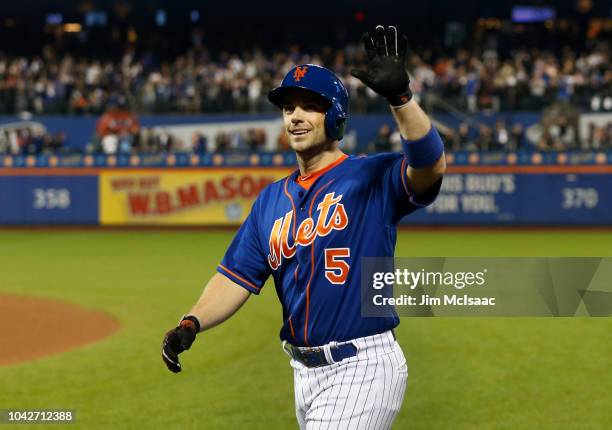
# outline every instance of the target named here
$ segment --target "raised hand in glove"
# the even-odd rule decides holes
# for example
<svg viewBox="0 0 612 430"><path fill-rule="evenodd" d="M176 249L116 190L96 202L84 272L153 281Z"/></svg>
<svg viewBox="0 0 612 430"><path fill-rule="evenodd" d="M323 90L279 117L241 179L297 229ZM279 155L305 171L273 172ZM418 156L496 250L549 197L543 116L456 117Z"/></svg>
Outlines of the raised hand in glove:
<svg viewBox="0 0 612 430"><path fill-rule="evenodd" d="M200 331L200 325L198 319L191 315L183 318L177 327L167 332L164 338L162 346L162 359L170 371L177 373L182 370L179 360L178 355L182 352L189 349L196 338L196 334Z"/></svg>
<svg viewBox="0 0 612 430"><path fill-rule="evenodd" d="M360 80L377 93L387 98L392 106L399 106L408 102L412 97L412 93L409 87L409 78L405 68L405 59L408 40L405 35L399 36L396 27L389 25L386 29L380 24L376 29L373 37L367 32L363 34L362 39L367 56L367 70L355 69L351 70L351 74Z"/></svg>

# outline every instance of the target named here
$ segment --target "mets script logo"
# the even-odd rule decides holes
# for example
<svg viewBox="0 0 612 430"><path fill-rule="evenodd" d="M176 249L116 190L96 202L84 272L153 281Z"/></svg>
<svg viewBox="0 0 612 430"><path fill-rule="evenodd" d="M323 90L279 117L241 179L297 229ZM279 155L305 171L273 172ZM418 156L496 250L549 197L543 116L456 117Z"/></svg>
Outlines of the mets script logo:
<svg viewBox="0 0 612 430"><path fill-rule="evenodd" d="M308 67L307 66L301 67L297 66L293 74L293 77L296 82L299 82L305 75L308 69Z"/></svg>
<svg viewBox="0 0 612 430"><path fill-rule="evenodd" d="M340 203L342 195L336 197L334 192L325 195L324 199L317 205L318 216L315 221L314 217L309 217L302 221L296 231L294 231L294 242L290 247L289 242L290 231L294 215L292 211L287 212L284 217L276 219L271 232L269 241L270 253L268 256L268 261L272 270L276 270L282 263L283 258L290 258L294 256L298 245L303 246L311 245L317 237L322 237L326 236L333 230L342 230L346 228L348 224L348 217L343 204Z"/></svg>

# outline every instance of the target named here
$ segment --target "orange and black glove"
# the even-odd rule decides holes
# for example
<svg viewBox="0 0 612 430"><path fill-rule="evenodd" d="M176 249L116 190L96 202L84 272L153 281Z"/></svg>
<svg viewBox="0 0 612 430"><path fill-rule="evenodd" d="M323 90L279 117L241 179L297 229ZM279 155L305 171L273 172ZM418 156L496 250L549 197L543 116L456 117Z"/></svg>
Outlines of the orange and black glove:
<svg viewBox="0 0 612 430"><path fill-rule="evenodd" d="M389 26L385 29L382 25L378 25L373 36L366 32L362 37L367 57L367 70L357 69L351 70L351 74L380 95L386 97L392 106L400 106L408 102L413 97L409 85L409 78L405 66L408 41L406 35L399 35L395 26Z"/></svg>
<svg viewBox="0 0 612 430"><path fill-rule="evenodd" d="M162 343L162 359L170 371L177 373L182 370L178 355L184 351L189 349L196 338L196 334L200 331L200 325L198 320L194 315L184 316L177 327L167 332Z"/></svg>

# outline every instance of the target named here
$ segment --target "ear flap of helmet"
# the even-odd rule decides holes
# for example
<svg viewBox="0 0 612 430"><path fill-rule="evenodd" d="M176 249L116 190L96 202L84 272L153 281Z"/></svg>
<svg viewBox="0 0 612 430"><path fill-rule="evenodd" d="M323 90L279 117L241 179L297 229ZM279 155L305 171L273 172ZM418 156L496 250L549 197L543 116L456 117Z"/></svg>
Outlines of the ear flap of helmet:
<svg viewBox="0 0 612 430"><path fill-rule="evenodd" d="M341 140L343 136L345 131L346 121L346 114L338 102L334 101L331 107L327 110L325 118L325 125L327 136L335 140Z"/></svg>

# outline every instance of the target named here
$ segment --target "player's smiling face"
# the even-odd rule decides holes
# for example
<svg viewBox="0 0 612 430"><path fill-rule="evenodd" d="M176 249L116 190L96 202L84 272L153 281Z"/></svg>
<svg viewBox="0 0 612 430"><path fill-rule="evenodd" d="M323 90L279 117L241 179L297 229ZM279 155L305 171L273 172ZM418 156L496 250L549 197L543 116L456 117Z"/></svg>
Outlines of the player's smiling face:
<svg viewBox="0 0 612 430"><path fill-rule="evenodd" d="M305 90L296 89L288 93L283 101L282 110L285 130L287 134L291 148L297 152L303 152L323 145L330 141L325 132L325 114L329 105L325 99L312 92Z"/></svg>

